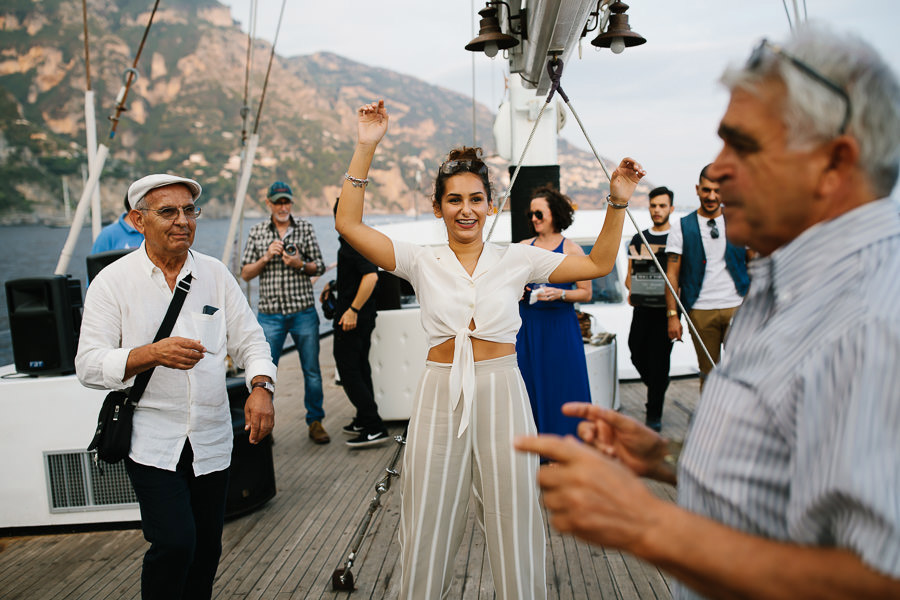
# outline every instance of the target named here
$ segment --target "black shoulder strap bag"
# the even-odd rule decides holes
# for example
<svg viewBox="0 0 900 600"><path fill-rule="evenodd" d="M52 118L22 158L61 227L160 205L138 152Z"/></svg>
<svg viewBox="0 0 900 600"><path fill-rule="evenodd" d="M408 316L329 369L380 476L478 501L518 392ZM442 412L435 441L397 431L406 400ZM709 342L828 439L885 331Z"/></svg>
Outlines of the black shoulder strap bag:
<svg viewBox="0 0 900 600"><path fill-rule="evenodd" d="M95 451L94 460L100 460L112 464L116 463L127 457L130 451L134 407L141 398L155 367L137 374L133 387L128 390L117 390L109 392L104 401L99 414L97 426L94 436L87 450ZM154 343L169 336L189 290L192 274L188 274L176 284L176 289L165 316L154 338Z"/></svg>

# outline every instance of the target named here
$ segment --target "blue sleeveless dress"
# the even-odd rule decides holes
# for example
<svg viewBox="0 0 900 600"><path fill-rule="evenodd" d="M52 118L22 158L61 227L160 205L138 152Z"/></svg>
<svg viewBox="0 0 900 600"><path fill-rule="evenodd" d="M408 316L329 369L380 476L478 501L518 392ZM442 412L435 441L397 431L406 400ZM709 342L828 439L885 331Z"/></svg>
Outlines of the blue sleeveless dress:
<svg viewBox="0 0 900 600"><path fill-rule="evenodd" d="M519 306L522 325L517 336L516 349L519 367L529 396L536 425L539 433L570 434L575 435L579 419L563 416L561 406L567 402L591 402L583 342L573 303L560 301L539 301L529 304L530 291L526 293ZM546 285L567 290L574 289L574 284L551 284ZM565 238L554 251L562 254Z"/></svg>

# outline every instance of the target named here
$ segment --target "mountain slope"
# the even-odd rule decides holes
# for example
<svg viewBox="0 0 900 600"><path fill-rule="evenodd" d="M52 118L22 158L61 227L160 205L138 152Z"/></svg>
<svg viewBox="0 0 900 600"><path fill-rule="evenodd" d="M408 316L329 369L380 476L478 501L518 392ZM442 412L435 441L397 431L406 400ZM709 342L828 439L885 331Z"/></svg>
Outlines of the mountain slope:
<svg viewBox="0 0 900 600"><path fill-rule="evenodd" d="M156 15L114 140L108 140L109 120L125 69L131 64L149 17L148 1L93 0L88 3L92 84L97 100L98 140L111 146L111 156L104 171L101 194L107 219L119 212L127 182L148 172L171 171L194 177L204 185L205 213L222 216L230 210L240 164L242 103L247 39L224 6L213 0L181 0L176 6L162 7ZM470 98L401 74L364 65L327 53L288 58L275 56L259 128L260 141L249 191L251 208L258 207L267 185L276 178L290 182L299 200L298 210L308 214L328 214L355 141L355 107L374 98L384 98L392 112L391 131L376 159L368 192L373 212L428 211L432 174L449 148L471 140L472 107ZM83 103L85 80L81 12L79 2L8 0L0 11L0 172L0 220L46 219L60 214L64 178L75 202L80 195L85 160ZM605 183L588 154L562 144L563 188L583 207L595 205L605 196ZM251 81L250 124L252 130L271 45L256 41ZM492 155L491 112L480 104L476 110L476 128L488 156ZM504 160L488 159L499 175L507 173Z"/></svg>

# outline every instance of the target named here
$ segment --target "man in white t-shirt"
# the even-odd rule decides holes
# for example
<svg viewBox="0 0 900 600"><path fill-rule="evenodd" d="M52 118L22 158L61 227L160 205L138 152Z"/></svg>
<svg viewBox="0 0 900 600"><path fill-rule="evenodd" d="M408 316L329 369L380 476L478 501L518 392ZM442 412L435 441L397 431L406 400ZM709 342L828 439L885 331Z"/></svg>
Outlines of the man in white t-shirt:
<svg viewBox="0 0 900 600"><path fill-rule="evenodd" d="M745 248L727 242L718 183L706 178L708 164L701 172L696 189L700 202L700 208L681 219L674 221L667 240L666 251L668 256L667 277L678 288L681 301L699 333L700 340L692 334L701 373L701 389L709 372L719 359L723 342L735 311L740 305L749 285L746 263L747 253ZM666 310L668 334L671 340L681 340L683 332L679 311L672 293L666 289ZM713 362L710 361L703 349L704 344Z"/></svg>

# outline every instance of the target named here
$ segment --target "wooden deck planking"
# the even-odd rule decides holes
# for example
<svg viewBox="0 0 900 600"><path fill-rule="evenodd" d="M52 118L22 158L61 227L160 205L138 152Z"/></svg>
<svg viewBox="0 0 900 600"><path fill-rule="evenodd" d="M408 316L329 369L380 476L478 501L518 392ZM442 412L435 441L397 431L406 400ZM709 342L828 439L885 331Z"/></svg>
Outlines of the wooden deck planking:
<svg viewBox="0 0 900 600"><path fill-rule="evenodd" d="M374 487L394 454L394 443L363 450L349 450L340 428L352 418L352 408L339 386L334 385L330 340L323 341L321 359L326 399L326 428L332 436L332 444L317 446L307 437L302 400L302 376L295 353L284 356L279 372L274 454L278 495L261 509L225 524L222 557L213 594L217 599L371 598L397 598L399 573L399 482L395 479L375 514L352 570L358 589L352 593L331 591L331 573L345 562L347 548L374 495ZM63 600L140 598L140 563L147 546L139 529L0 538L0 598ZM658 569L630 556L588 544L550 530L547 558L548 598L611 598L620 599L670 598L670 582ZM494 598L493 584L483 535L471 510L458 556L452 564L454 575L450 598L465 600ZM699 391L696 379L674 380L668 391L663 433L674 439L673 448L678 451ZM642 419L645 389L641 383L622 383L623 412ZM652 482L649 487L661 498L675 499L673 487ZM390 423L391 435L403 433L403 423Z"/></svg>

